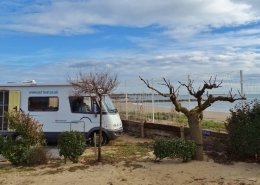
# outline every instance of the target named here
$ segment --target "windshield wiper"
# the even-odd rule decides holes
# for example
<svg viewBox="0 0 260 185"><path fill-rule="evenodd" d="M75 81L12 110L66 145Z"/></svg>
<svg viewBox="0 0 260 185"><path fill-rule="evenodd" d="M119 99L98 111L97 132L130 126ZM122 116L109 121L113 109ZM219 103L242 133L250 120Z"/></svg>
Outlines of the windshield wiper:
<svg viewBox="0 0 260 185"><path fill-rule="evenodd" d="M110 109L109 112L113 113L117 113L119 111L116 109Z"/></svg>

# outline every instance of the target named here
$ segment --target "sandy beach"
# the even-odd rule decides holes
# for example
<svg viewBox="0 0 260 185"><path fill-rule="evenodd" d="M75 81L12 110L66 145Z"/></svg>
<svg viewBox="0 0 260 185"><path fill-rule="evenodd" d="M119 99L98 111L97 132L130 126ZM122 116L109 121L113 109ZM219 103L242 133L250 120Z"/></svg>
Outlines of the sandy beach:
<svg viewBox="0 0 260 185"><path fill-rule="evenodd" d="M153 113L151 112L158 113L177 113L173 108L159 107L155 105L153 109L151 106L151 104L147 104L145 103L141 104L135 103L130 103L128 102L127 104L123 102L115 102L115 104L117 108L119 111L120 112L124 114L127 112L133 112L146 114L147 113ZM208 111L204 111L203 114L204 116L202 117L206 120L211 120L223 122L226 121L226 120L230 114L229 112L222 112Z"/></svg>
<svg viewBox="0 0 260 185"><path fill-rule="evenodd" d="M225 122L226 120L230 115L230 113L226 112L217 112L209 111L205 111L204 114L204 118L205 120L209 120L220 121Z"/></svg>

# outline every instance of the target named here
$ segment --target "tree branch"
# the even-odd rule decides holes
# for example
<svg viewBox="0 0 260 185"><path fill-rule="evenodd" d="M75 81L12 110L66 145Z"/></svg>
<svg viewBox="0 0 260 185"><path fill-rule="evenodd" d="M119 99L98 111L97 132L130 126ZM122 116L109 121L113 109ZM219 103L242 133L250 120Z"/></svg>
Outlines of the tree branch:
<svg viewBox="0 0 260 185"><path fill-rule="evenodd" d="M241 96L237 98L234 97L237 95L232 95L231 92L233 91L230 91L228 96L220 96L214 97L213 95L209 95L206 101L199 107L199 111L201 112L205 110L207 108L211 106L211 104L212 104L217 101L226 101L231 102L231 103L236 101L237 100L245 100L246 98L242 96Z"/></svg>
<svg viewBox="0 0 260 185"><path fill-rule="evenodd" d="M174 105L175 106L175 110L178 112L180 112L184 113L187 117L189 113L189 110L187 108L183 107L182 107L181 103L177 100L177 94L180 87L180 86L178 87L176 91L175 92L173 85L169 82L171 81L168 81L164 78L163 77L164 84L161 84L167 86L169 90L169 94L166 94L161 92L150 85L148 80L144 80L143 78L139 76L140 79L144 82L147 87L153 90L159 94L160 95L164 97L169 97L171 101Z"/></svg>
<svg viewBox="0 0 260 185"><path fill-rule="evenodd" d="M74 80L70 78L68 79L69 83L73 86L76 92L76 94L87 93L92 93L100 95L103 94L108 94L112 92L118 84L118 80L117 75L113 76L108 72L92 73L85 73L79 72L75 80Z"/></svg>
<svg viewBox="0 0 260 185"><path fill-rule="evenodd" d="M158 90L151 86L148 80L145 80L139 76L139 77L145 84L148 88L156 92L160 95L164 97L169 97L169 95L161 92ZM166 85L168 88L167 84L163 84L161 85Z"/></svg>
<svg viewBox="0 0 260 185"><path fill-rule="evenodd" d="M199 109L202 105L202 99L203 101L202 97L204 93L205 93L207 89L212 89L221 87L222 81L221 82L217 84L216 81L217 80L216 75L213 82L212 81L212 75L207 83L207 81L204 81L204 84L202 88L200 86L199 88L196 92L194 89L193 84L194 81L189 80L188 83L189 84L186 84L179 82L182 86L185 86L190 94L190 95L194 96L197 100L198 105Z"/></svg>

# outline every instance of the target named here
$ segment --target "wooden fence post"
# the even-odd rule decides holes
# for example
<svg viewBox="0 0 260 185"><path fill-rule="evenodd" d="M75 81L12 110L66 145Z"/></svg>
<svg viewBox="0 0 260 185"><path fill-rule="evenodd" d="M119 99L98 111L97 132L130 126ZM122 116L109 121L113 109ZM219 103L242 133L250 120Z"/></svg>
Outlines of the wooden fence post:
<svg viewBox="0 0 260 185"><path fill-rule="evenodd" d="M141 122L141 138L144 138L144 122Z"/></svg>

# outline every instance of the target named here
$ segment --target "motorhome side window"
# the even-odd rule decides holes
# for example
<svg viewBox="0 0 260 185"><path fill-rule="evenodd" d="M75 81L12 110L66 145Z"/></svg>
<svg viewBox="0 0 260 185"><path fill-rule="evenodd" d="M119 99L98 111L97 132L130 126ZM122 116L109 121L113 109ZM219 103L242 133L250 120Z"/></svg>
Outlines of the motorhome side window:
<svg viewBox="0 0 260 185"><path fill-rule="evenodd" d="M71 110L72 113L88 113L92 112L92 103L91 99L92 99L91 97L81 96L70 96L69 98Z"/></svg>
<svg viewBox="0 0 260 185"><path fill-rule="evenodd" d="M28 102L28 110L31 111L58 111L59 107L59 101L58 97L29 97Z"/></svg>

